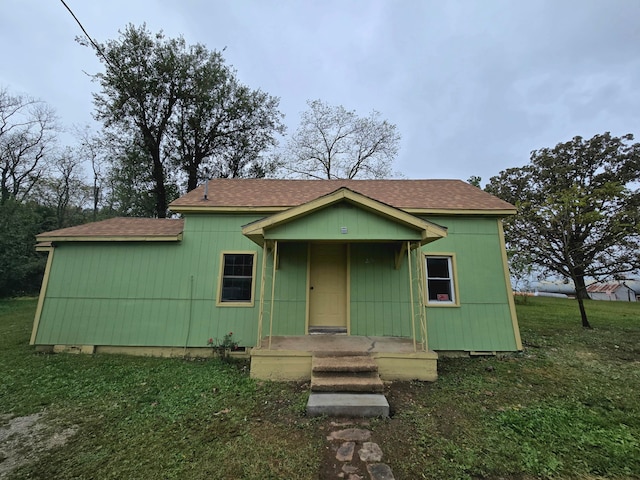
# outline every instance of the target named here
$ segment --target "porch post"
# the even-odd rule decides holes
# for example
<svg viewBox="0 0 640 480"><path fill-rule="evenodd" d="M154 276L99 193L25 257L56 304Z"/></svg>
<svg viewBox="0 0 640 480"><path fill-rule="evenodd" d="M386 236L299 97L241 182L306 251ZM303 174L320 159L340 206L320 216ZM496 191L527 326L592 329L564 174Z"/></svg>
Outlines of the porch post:
<svg viewBox="0 0 640 480"><path fill-rule="evenodd" d="M256 344L258 348L261 348L262 331L264 310L264 295L266 276L266 263L267 257L269 253L268 243L266 240L263 247L262 265L261 274L261 282L259 304L258 334L257 342Z"/></svg>
<svg viewBox="0 0 640 480"><path fill-rule="evenodd" d="M407 256L409 276L410 298L411 310L412 332L414 352L418 351L417 350L416 341L415 318L415 310L413 288L413 282L411 260L411 246L409 241L407 241Z"/></svg>
<svg viewBox="0 0 640 480"><path fill-rule="evenodd" d="M269 339L268 345L268 349L271 350L272 332L273 320L274 304L275 292L276 276L277 264L278 246L278 242L279 241L275 240L273 250L273 267L272 284L271 295L270 316Z"/></svg>
<svg viewBox="0 0 640 480"><path fill-rule="evenodd" d="M419 296L418 303L420 310L420 324L422 340L422 351L428 351L427 328L426 305L425 307L426 291L425 285L426 277L426 267L423 255L419 245L416 247L416 264L418 279L418 284Z"/></svg>

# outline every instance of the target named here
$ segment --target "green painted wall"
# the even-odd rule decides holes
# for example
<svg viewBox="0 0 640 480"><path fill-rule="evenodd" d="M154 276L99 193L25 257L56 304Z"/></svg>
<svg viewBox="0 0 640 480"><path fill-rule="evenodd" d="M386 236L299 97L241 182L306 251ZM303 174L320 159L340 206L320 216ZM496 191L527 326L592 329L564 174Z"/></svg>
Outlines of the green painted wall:
<svg viewBox="0 0 640 480"><path fill-rule="evenodd" d="M257 334L257 303L252 307L217 307L216 303L221 250L242 250L258 252L257 263L261 265L261 248L238 233L240 226L260 218L253 215L228 216L220 215L202 215L187 218L182 242L160 243L153 242L109 243L61 243L55 250L49 285L35 344L68 344L176 346L205 346L209 337L220 338L231 330L241 345L254 346ZM257 298L261 281L258 274L254 291Z"/></svg>
<svg viewBox="0 0 640 480"><path fill-rule="evenodd" d="M448 237L422 247L424 252L455 253L456 257L460 307L427 307L428 340L430 348L436 350L451 350L502 351L515 350L516 346L508 302L507 286L505 280L496 218L472 217L431 217L427 219L448 227Z"/></svg>
<svg viewBox="0 0 640 480"><path fill-rule="evenodd" d="M49 285L35 344L66 344L176 346L204 346L209 337L220 338L231 330L242 346L254 346L257 335L262 258L262 249L240 234L241 226L259 219L257 215L193 215L186 219L182 242L96 243L61 243L55 250ZM448 228L449 236L423 247L423 252L456 253L460 307L427 307L429 347L436 350L512 350L516 348L509 308L496 218L438 217L424 218ZM350 243L350 314L352 335L372 335L411 336L411 307L409 303L409 282L406 257L395 270L395 253L399 248L399 242ZM308 244L303 241L280 242L273 315L273 335L303 335L305 331ZM255 304L251 307L221 307L216 305L221 250L256 251ZM349 232L363 234L365 227L353 229L353 225L394 229L399 225L374 217L364 210L338 208L324 215L312 215L297 226L298 232L311 231L327 232L330 223L341 225L343 219L355 214L358 223L348 223ZM268 256L265 292L263 335L268 333L271 309L272 256ZM293 223L287 232L294 236Z"/></svg>
<svg viewBox="0 0 640 480"><path fill-rule="evenodd" d="M368 240L372 241L383 240L421 240L420 232L416 230L355 206L348 202L340 202L296 220L265 231L265 238L283 240L337 240L345 242ZM341 232L342 226L347 228L346 235Z"/></svg>
<svg viewBox="0 0 640 480"><path fill-rule="evenodd" d="M275 298L273 313L273 335L305 335L307 278L307 263L308 247L307 243L297 242L278 242L278 253L279 261L275 276L276 283ZM268 260L265 287L265 299L263 327L263 334L268 334L270 326L271 304L271 290L273 275L273 256L269 255Z"/></svg>
<svg viewBox="0 0 640 480"><path fill-rule="evenodd" d="M378 336L382 335L406 337L411 337L411 314L409 288L409 281L406 258L404 258L400 269L395 270L395 254L400 248L398 244L386 243L382 244L352 244L350 248L351 310L351 334L356 335Z"/></svg>

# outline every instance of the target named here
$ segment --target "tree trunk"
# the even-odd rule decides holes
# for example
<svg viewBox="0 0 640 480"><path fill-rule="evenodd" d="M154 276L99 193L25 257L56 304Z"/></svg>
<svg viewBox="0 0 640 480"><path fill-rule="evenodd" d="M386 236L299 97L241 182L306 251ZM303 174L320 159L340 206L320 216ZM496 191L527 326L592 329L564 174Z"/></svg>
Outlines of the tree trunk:
<svg viewBox="0 0 640 480"><path fill-rule="evenodd" d="M156 214L158 218L166 218L167 211L167 207L166 188L164 182L164 176L163 172L162 165L158 163L157 164L154 158L153 177L156 184L155 188L156 200Z"/></svg>
<svg viewBox="0 0 640 480"><path fill-rule="evenodd" d="M145 137L145 142L148 152L152 159L152 175L155 185L156 214L158 218L166 218L167 212L167 200L164 171L161 156L161 151L159 143L154 141L153 137L148 133Z"/></svg>
<svg viewBox="0 0 640 480"><path fill-rule="evenodd" d="M576 298L577 298L581 316L582 326L584 328L590 329L592 328L588 320L586 312L584 305L584 299L589 297L586 289L586 285L584 279L584 274L581 272L577 272L574 276L574 283L576 290Z"/></svg>
<svg viewBox="0 0 640 480"><path fill-rule="evenodd" d="M198 165L201 163L197 161L198 162L186 162L187 166L188 180L187 191L189 192L193 190L197 187L198 179Z"/></svg>

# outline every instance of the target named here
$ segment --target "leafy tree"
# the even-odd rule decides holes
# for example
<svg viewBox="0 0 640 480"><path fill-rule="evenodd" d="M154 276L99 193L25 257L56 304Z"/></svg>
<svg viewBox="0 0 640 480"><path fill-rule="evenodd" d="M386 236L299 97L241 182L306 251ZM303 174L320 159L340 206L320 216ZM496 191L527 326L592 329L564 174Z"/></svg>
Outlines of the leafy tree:
<svg viewBox="0 0 640 480"><path fill-rule="evenodd" d="M47 156L54 144L53 134L56 129L56 118L52 109L43 102L29 97L19 95L15 96L10 94L6 89L0 87L0 204L4 204L12 198L22 202L46 171L47 161Z"/></svg>
<svg viewBox="0 0 640 480"><path fill-rule="evenodd" d="M386 178L392 174L391 165L399 149L400 136L395 125L380 119L380 114L374 110L366 117L358 117L354 111L348 111L342 106L333 107L320 100L307 101L309 109L302 113L300 124L297 130L290 139L285 149L286 160L282 162L284 170L294 176L322 179Z"/></svg>
<svg viewBox="0 0 640 480"><path fill-rule="evenodd" d="M94 95L97 119L102 120L107 128L122 136L140 138L146 155L135 155L135 161L142 161L154 182L155 215L165 218L168 204L172 197L168 189L168 170L176 168L186 176L187 190L195 188L199 179L213 169L207 168L224 158L238 145L248 144L246 151L254 156L247 161L254 161L261 151L276 143L276 134L283 132L282 115L277 109L280 100L240 84L233 70L226 65L220 52L211 52L199 44L187 46L184 38L166 39L162 32L152 35L146 28L129 25L117 39L95 47L98 56L105 66L105 72L93 76L101 85L101 92Z"/></svg>
<svg viewBox="0 0 640 480"><path fill-rule="evenodd" d="M280 100L259 90L253 90L239 82L233 70L226 65L220 52L210 52L201 45L190 46L190 66L187 75L187 88L177 107L177 115L171 126L169 142L174 163L187 177L187 191L193 190L200 180L216 177L237 177L254 176L259 173L254 166L261 163L259 159L261 153L277 144L276 134L284 134L283 116L277 109Z"/></svg>
<svg viewBox="0 0 640 480"><path fill-rule="evenodd" d="M24 294L33 294L37 293L41 283L47 257L35 251L35 235L44 231L55 228L52 212L47 208L30 201L20 202L13 198L9 199L0 205L0 232L4 232L0 237L0 297Z"/></svg>
<svg viewBox="0 0 640 480"><path fill-rule="evenodd" d="M523 303L527 303L528 295L527 295L531 290L531 281L534 271L534 265L529 254L514 248L507 248L507 254L509 263L510 277L514 292L522 294L521 298Z"/></svg>
<svg viewBox="0 0 640 480"><path fill-rule="evenodd" d="M482 179L480 176L472 175L466 182L478 188L481 188L481 183Z"/></svg>
<svg viewBox="0 0 640 480"><path fill-rule="evenodd" d="M533 151L530 164L520 168L507 169L491 179L486 190L518 206L518 214L505 222L505 235L510 248L529 255L532 262L545 270L573 280L581 314L582 324L586 329L590 327L582 299L588 298L585 279L591 277L598 279L623 275L640 270L640 190L637 183L640 176L640 144L634 143L632 134L614 138L607 132L587 140L579 136L557 146Z"/></svg>
<svg viewBox="0 0 640 480"><path fill-rule="evenodd" d="M156 185L147 163L148 155L142 142L134 139L116 144L112 144L112 148L110 153L109 168L106 178L105 186L107 191L105 205L110 215L144 217L153 217L156 213L156 194L155 189ZM170 191L169 198L177 198L177 187L167 179L165 179L165 191Z"/></svg>

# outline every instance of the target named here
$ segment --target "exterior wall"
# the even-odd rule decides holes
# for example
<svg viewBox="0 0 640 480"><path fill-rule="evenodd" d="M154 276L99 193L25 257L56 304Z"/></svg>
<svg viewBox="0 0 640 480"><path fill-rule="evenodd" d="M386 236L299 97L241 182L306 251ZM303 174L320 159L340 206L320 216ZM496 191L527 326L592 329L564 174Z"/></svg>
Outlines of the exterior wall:
<svg viewBox="0 0 640 480"><path fill-rule="evenodd" d="M356 243L350 246L350 266L351 308L350 315L352 335L411 337L411 311L409 287L409 276L406 257L402 260L400 269L395 270L395 254L399 249L399 245L386 243L360 244Z"/></svg>
<svg viewBox="0 0 640 480"><path fill-rule="evenodd" d="M278 246L278 268L276 272L276 280L275 299L273 311L273 335L306 335L307 270L308 247L307 243L297 242L280 242ZM269 334L271 305L271 293L273 273L273 256L269 255L266 269L263 332L263 336Z"/></svg>
<svg viewBox="0 0 640 480"><path fill-rule="evenodd" d="M262 249L240 234L240 227L258 219L259 215L198 214L187 217L182 242L110 242L60 243L55 249L48 286L34 343L38 345L97 345L175 347L203 347L210 337L221 338L231 330L241 346L255 346L260 306L263 310L263 335L267 335L272 325L272 335L302 335L306 334L308 245L305 241L279 241L274 306L270 305L273 270L273 255L267 256L263 306L259 303L262 275ZM430 217L425 219L448 228L449 236L423 247L424 252L455 253L460 306L427 307L428 343L432 350L505 351L517 349L510 307L497 220L489 217ZM350 330L351 335L412 337L409 277L406 254L396 270L395 255L399 250L400 242L371 243L355 242L349 246ZM254 305L239 307L216 306L221 254L224 250L257 252ZM367 219L370 213L363 211L361 225L386 224L386 219ZM305 228L309 231L322 232L310 219ZM350 215L358 209L344 209ZM355 233L351 222L348 230Z"/></svg>
<svg viewBox="0 0 640 480"><path fill-rule="evenodd" d="M505 279L498 222L497 218L485 217L431 217L426 220L448 227L448 237L423 247L424 253L455 253L457 269L456 273L459 289L459 306L427 306L428 339L429 348L435 350L496 351L512 351L518 349L510 308L509 289Z"/></svg>
<svg viewBox="0 0 640 480"><path fill-rule="evenodd" d="M340 202L296 220L268 230L265 234L265 238L283 240L335 240L347 242L354 241L407 240L421 240L420 232L345 202ZM346 228L346 233L341 232L342 227Z"/></svg>
<svg viewBox="0 0 640 480"><path fill-rule="evenodd" d="M221 338L231 330L241 346L254 346L257 334L257 303L250 307L216 307L221 250L244 250L258 252L256 260L260 266L262 252L259 247L238 233L241 226L257 219L256 215L199 215L186 218L183 242L111 242L61 243L56 247L40 321L34 343L41 345L67 344L143 346L204 346L210 337ZM256 275L255 298L260 290L260 275Z"/></svg>

